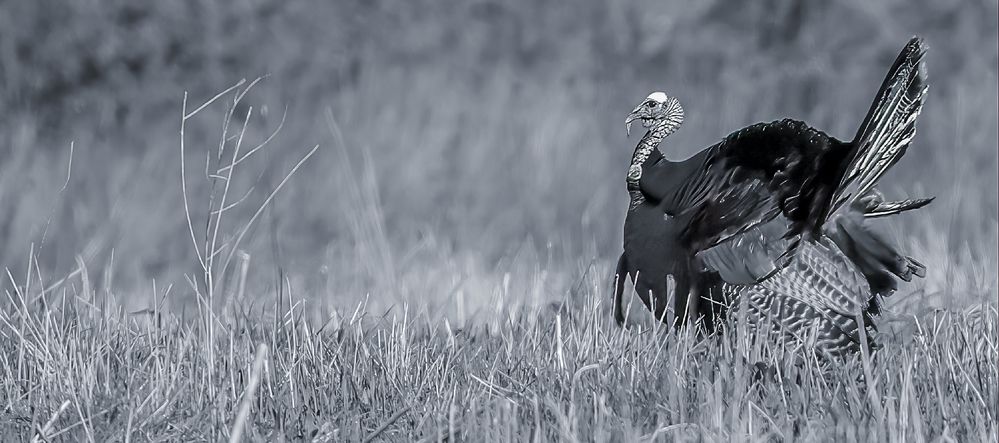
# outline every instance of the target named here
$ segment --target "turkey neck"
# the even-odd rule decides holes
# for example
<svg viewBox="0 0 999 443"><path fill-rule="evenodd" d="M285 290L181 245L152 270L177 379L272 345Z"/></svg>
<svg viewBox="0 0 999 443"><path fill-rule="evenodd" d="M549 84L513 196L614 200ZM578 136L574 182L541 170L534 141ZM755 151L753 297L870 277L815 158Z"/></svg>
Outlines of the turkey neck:
<svg viewBox="0 0 999 443"><path fill-rule="evenodd" d="M666 120L658 123L647 131L636 147L627 177L627 183L629 192L631 199L630 210L634 210L639 205L646 200L640 189L640 181L642 174L642 166L652 152L657 149L662 140L670 133L669 129L670 125Z"/></svg>

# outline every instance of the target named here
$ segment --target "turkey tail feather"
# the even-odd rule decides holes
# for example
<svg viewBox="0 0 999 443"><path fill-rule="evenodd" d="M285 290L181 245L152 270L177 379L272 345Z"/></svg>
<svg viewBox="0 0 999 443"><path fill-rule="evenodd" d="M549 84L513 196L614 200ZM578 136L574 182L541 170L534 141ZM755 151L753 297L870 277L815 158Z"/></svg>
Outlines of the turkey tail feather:
<svg viewBox="0 0 999 443"><path fill-rule="evenodd" d="M888 296L898 288L898 281L911 281L913 277L924 277L926 270L925 266L911 257L904 255L900 247L885 236L875 231L865 222L866 218L859 213L849 213L837 217L825 227L825 233L837 246L858 271L866 277L872 294L879 296ZM877 315L877 298L872 296L872 305L867 309Z"/></svg>
<svg viewBox="0 0 999 443"><path fill-rule="evenodd" d="M910 199L898 201L882 202L878 203L872 207L864 209L864 218L875 218L895 215L907 211L921 208L931 203L935 198L928 198Z"/></svg>
<svg viewBox="0 0 999 443"><path fill-rule="evenodd" d="M927 89L927 77L924 60L925 46L920 38L914 37L908 43L897 58L888 73L869 111L852 142L853 150L845 173L834 195L832 212L869 192L883 174L902 157L915 134L916 120L921 110Z"/></svg>

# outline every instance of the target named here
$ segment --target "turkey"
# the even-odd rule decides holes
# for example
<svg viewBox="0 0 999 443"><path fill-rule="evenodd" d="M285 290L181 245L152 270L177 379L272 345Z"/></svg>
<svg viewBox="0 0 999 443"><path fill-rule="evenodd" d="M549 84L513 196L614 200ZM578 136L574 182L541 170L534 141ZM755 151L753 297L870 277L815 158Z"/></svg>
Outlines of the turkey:
<svg viewBox="0 0 999 443"><path fill-rule="evenodd" d="M865 219L892 215L927 205L932 199L885 202L874 187L879 178L902 157L914 136L916 120L926 94L925 49L921 39L912 38L897 57L852 141L840 141L799 121L787 119L745 127L684 161L667 160L657 146L683 123L683 110L678 100L661 92L652 93L625 119L628 127L637 120L648 130L636 147L626 179L631 200L624 227L624 251L618 262L614 294L616 320L622 322L621 297L629 277L643 303L661 322L666 320L671 298L676 327L701 317L708 326L733 294L747 294L758 306L757 313L777 311L806 321L826 312L852 308L854 304L834 300L840 293L809 284L819 281L812 274L838 279L838 273L861 278L863 285L842 282L838 290L853 299L859 295L869 299L865 309L876 315L876 298L890 294L901 280L924 275L925 268L870 229ZM817 298L828 297L826 306L811 299L787 305L773 304L781 297L798 297L803 285ZM667 291L669 278L676 284L671 294Z"/></svg>

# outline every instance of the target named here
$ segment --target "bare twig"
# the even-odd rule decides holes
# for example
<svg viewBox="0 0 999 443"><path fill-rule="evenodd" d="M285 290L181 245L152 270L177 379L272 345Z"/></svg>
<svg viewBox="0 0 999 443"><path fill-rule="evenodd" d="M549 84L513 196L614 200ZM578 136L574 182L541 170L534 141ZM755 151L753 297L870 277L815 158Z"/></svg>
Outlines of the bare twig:
<svg viewBox="0 0 999 443"><path fill-rule="evenodd" d="M239 233L229 250L220 272L224 273L236 252L240 243L254 223L260 216L277 194L297 171L303 165L316 153L320 146L317 144L288 172L282 180L268 196Z"/></svg>
<svg viewBox="0 0 999 443"><path fill-rule="evenodd" d="M185 91L185 103L183 116L183 120L186 120L192 117L210 105L218 99L227 94L233 90L245 84L246 79L241 79L240 81L219 93L201 105L193 111L189 113L186 112L186 102L187 94Z"/></svg>
<svg viewBox="0 0 999 443"><path fill-rule="evenodd" d="M192 219L187 188L186 173L185 146L185 128L187 119L195 114L226 92L227 92L242 83L229 88L204 104L195 111L189 114L187 112L187 105L188 95L185 91L182 106L182 117L180 131L180 166L182 197L185 215L193 247L194 245L196 255L203 271L207 271L207 267L200 251L195 232Z"/></svg>
<svg viewBox="0 0 999 443"><path fill-rule="evenodd" d="M67 168L66 179L60 191L61 192L66 190L69 184L71 177L72 168L75 146L75 141L71 141L69 149L69 156L67 164Z"/></svg>

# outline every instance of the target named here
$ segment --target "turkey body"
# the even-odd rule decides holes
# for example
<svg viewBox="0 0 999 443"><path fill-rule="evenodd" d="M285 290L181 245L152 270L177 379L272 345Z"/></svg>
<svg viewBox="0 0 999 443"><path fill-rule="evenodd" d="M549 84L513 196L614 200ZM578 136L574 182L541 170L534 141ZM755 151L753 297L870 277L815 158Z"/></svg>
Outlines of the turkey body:
<svg viewBox="0 0 999 443"><path fill-rule="evenodd" d="M643 303L662 321L671 308L676 327L701 317L710 325L712 318L726 311L725 300L744 293L760 319L784 316L789 325L831 322L823 331L847 331L838 338L854 343L856 329L840 325L842 318L853 319L851 308L876 313L875 297L891 293L899 280L923 275L923 266L899 252L897 247L869 230L864 218L891 215L926 205L931 199L882 203L874 187L881 175L901 158L915 134L915 123L926 91L923 43L915 37L906 45L891 68L852 141L841 141L800 121L789 119L752 125L730 134L719 142L682 161L667 160L657 148L663 138L677 128L657 129L657 121L645 122L650 129L636 149L628 176L632 200L624 227L624 250L617 267L615 316L621 322L620 296L630 276ZM667 282L671 277L676 285L672 292ZM863 285L853 282L859 275Z"/></svg>
<svg viewBox="0 0 999 443"><path fill-rule="evenodd" d="M709 306L717 305L719 296L714 285L723 274L731 284L749 284L763 278L779 266L775 264L793 247L793 237L802 235L817 238L834 192L847 167L851 146L797 121L782 120L776 122L753 125L730 135L720 142L683 161L668 161L656 150L645 160L640 188L645 199L626 216L623 241L625 253L619 262L619 275L639 273L634 288L659 319L670 307L681 324L691 315L688 299L692 292ZM767 224L773 233L758 243L738 242L729 255L740 254L732 267L708 270L700 253ZM668 296L667 275L675 280L675 293ZM711 312L694 312L711 318Z"/></svg>

